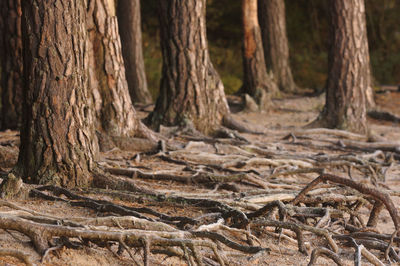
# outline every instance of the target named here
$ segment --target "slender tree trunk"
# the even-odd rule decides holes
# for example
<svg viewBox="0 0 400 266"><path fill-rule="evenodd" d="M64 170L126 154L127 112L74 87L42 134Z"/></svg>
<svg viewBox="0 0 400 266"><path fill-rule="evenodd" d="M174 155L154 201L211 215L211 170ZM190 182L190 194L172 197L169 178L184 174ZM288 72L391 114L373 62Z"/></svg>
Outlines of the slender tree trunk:
<svg viewBox="0 0 400 266"><path fill-rule="evenodd" d="M267 69L272 70L273 74L278 86L282 91L293 92L296 90L296 85L293 79L289 61L289 51L286 27L285 10L285 5L284 0L258 0L259 4L259 12L258 12L262 35L265 59L267 65Z"/></svg>
<svg viewBox="0 0 400 266"><path fill-rule="evenodd" d="M22 98L23 78L22 46L21 25L21 0L5 1L0 1L0 45L1 71L0 75L1 81L1 93L2 105L0 118L1 124L1 129L17 129L20 125L22 114Z"/></svg>
<svg viewBox="0 0 400 266"><path fill-rule="evenodd" d="M118 0L117 5L117 14L119 26L119 30L121 39L123 56L125 64L127 81L132 102L137 103L151 103L152 99L148 89L143 58L142 43L141 18L140 5L140 0Z"/></svg>
<svg viewBox="0 0 400 266"><path fill-rule="evenodd" d="M344 129L360 133L367 133L366 112L366 91L371 87L370 72L370 65L366 29L364 0L337 0L330 1L331 19L331 24L333 33L329 58L329 70L326 93L326 103L323 111L320 117L316 122L317 125L321 125L326 127Z"/></svg>
<svg viewBox="0 0 400 266"><path fill-rule="evenodd" d="M244 38L243 39L243 58L244 80L242 91L243 92L247 93L254 98L260 106L264 105L268 105L268 101L263 95L277 93L278 89L276 84L268 73L266 67L263 50L261 34L257 14L257 0L242 0L242 13Z"/></svg>
<svg viewBox="0 0 400 266"><path fill-rule="evenodd" d="M154 127L158 128L160 124L169 125L177 125L190 119L198 130L207 133L213 130L222 120L223 116L230 112L225 97L223 85L210 60L207 44L205 16L206 0L173 0L167 1L159 0L159 12L161 39L161 45L163 58L162 75L160 87L160 93L154 111L149 117L149 121Z"/></svg>
<svg viewBox="0 0 400 266"><path fill-rule="evenodd" d="M89 34L88 45L90 79L88 84L92 90L97 119L100 123L96 125L97 130L112 137L131 137L135 135L138 129L140 123L132 104L125 75L124 61L122 56L121 43L118 31L118 23L114 1L104 0L90 0L88 8L88 21L87 26Z"/></svg>
<svg viewBox="0 0 400 266"><path fill-rule="evenodd" d="M24 90L25 102L23 106L23 123L21 133L21 143L18 163L15 169L17 174L23 177L25 182L45 184L51 183L69 187L84 186L90 183L90 171L95 167L94 158L97 151L97 143L93 125L93 118L92 109L88 101L89 97L87 77L88 62L86 45L87 34L86 27L86 12L83 0L60 1L56 0L23 0L22 4L23 16L22 22L24 55L24 77L26 86Z"/></svg>

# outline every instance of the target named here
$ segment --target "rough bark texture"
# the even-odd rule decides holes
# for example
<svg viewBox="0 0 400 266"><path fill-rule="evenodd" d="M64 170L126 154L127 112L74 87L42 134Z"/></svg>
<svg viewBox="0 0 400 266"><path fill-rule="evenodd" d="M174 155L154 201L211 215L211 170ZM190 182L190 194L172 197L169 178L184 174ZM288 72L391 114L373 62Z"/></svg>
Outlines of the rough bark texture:
<svg viewBox="0 0 400 266"><path fill-rule="evenodd" d="M218 74L211 63L208 51L206 35L205 14L206 0L178 0L164 1L159 2L159 11L162 53L163 57L162 75L159 95L154 112L149 116L149 122L157 129L160 124L169 125L177 125L188 120L192 121L197 129L207 133L213 130L216 125L220 124L223 116L229 112L228 106L225 97L223 85Z"/></svg>
<svg viewBox="0 0 400 266"><path fill-rule="evenodd" d="M124 61L122 56L121 43L118 31L118 24L114 2L111 0L90 0L88 3L88 19L87 26L89 35L88 46L87 46L90 64L90 75L89 86L92 90L97 119L101 123L96 126L97 130L110 136L127 137L134 136L138 129L140 123L136 116L131 100L125 75Z"/></svg>
<svg viewBox="0 0 400 266"><path fill-rule="evenodd" d="M326 93L326 103L323 111L317 123L326 127L344 129L360 133L367 133L366 112L366 91L371 86L370 73L370 66L366 28L364 0L336 0L330 2L331 15L332 37L331 47L329 57L329 70Z"/></svg>
<svg viewBox="0 0 400 266"><path fill-rule="evenodd" d="M242 0L242 13L244 38L243 41L243 59L244 79L242 91L252 96L256 100L259 105L263 105L268 104L263 96L265 93L274 94L278 91L277 85L276 84L268 73L266 67L262 43L261 33L258 21L257 12L257 0Z"/></svg>
<svg viewBox="0 0 400 266"><path fill-rule="evenodd" d="M70 187L87 185L90 181L90 172L94 167L94 157L97 151L96 140L93 125L93 115L87 99L89 99L87 78L88 60L86 52L86 44L87 32L85 26L86 11L83 0L64 1L58 0L27 0L22 2L23 16L22 20L24 56L24 77L26 86L24 90L23 123L21 133L21 142L20 153L16 173L23 177L25 182L34 183L51 183Z"/></svg>
<svg viewBox="0 0 400 266"><path fill-rule="evenodd" d="M0 45L1 71L0 75L1 81L1 94L2 106L0 118L1 124L0 129L17 129L20 125L22 114L22 98L23 78L22 46L21 23L21 0L8 1L4 0L0 2Z"/></svg>
<svg viewBox="0 0 400 266"><path fill-rule="evenodd" d="M296 85L293 79L289 61L289 51L286 27L285 10L285 5L284 0L258 0L259 6L259 11L258 13L262 36L264 51L265 61L267 65L267 69L272 71L274 79L281 90L287 92L292 92L296 90Z"/></svg>
<svg viewBox="0 0 400 266"><path fill-rule="evenodd" d="M126 72L127 81L132 102L137 103L152 103L152 98L150 93L148 90L144 64L142 46L141 18L140 5L140 0L118 0L117 7L117 15L118 19L120 36L122 44L122 49Z"/></svg>

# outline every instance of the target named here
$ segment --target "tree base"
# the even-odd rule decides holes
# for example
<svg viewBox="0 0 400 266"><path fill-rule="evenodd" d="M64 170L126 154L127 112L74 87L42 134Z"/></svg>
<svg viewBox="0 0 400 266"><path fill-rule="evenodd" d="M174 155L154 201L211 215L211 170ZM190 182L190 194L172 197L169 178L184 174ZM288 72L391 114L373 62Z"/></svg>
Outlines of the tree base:
<svg viewBox="0 0 400 266"><path fill-rule="evenodd" d="M304 126L305 129L318 128L338 129L347 131L351 132L365 135L369 135L371 133L370 132L369 128L365 125L350 126L345 123L338 124L330 119L325 114L321 113L315 120L308 124Z"/></svg>

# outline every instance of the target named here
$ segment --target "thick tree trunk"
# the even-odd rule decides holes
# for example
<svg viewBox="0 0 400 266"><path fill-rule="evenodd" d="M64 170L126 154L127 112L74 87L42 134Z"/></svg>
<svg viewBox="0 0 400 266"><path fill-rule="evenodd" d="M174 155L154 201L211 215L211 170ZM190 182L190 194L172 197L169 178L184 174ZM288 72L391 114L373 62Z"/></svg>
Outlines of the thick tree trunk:
<svg viewBox="0 0 400 266"><path fill-rule="evenodd" d="M286 27L285 10L285 5L284 0L258 0L259 4L259 10L258 14L259 18L262 35L265 59L268 70L272 70L274 79L281 90L287 92L294 92L296 89L296 85L293 79L289 61L289 51Z"/></svg>
<svg viewBox="0 0 400 266"><path fill-rule="evenodd" d="M22 20L24 57L24 77L26 86L24 90L25 105L24 105L20 152L16 173L23 177L25 182L46 184L50 183L70 187L87 185L90 181L90 172L95 166L94 157L97 152L97 141L93 126L93 118L92 109L88 102L89 98L87 76L88 62L86 45L87 33L85 26L86 11L83 0L60 1L56 0L32 0L22 2L23 16Z"/></svg>
<svg viewBox="0 0 400 266"><path fill-rule="evenodd" d="M88 11L88 19L87 26L89 34L88 45L90 79L89 86L92 90L97 119L98 123L96 127L98 131L112 137L132 137L137 133L140 122L137 117L132 104L125 75L124 61L122 56L121 43L118 31L118 24L114 2L109 0L93 0L89 2Z"/></svg>
<svg viewBox="0 0 400 266"><path fill-rule="evenodd" d="M160 124L169 125L177 125L188 120L192 121L196 128L206 133L212 131L222 120L223 116L229 112L223 86L219 76L211 63L208 51L206 33L205 14L206 0L173 0L167 1L159 0L161 43L163 59L162 75L159 95L154 112L149 116L149 121L154 127L158 128Z"/></svg>
<svg viewBox="0 0 400 266"><path fill-rule="evenodd" d="M329 70L326 93L326 103L323 111L319 119L316 123L326 127L344 129L360 133L367 133L366 112L366 91L371 87L370 72L370 66L366 28L364 0L336 0L329 2L332 12L331 19L332 33L333 33L329 58Z"/></svg>
<svg viewBox="0 0 400 266"><path fill-rule="evenodd" d="M263 105L268 105L268 100L263 95L277 93L278 89L276 84L268 73L266 68L262 43L260 28L258 23L257 10L257 0L242 0L242 7L243 31L244 35L243 42L243 59L244 79L242 91L252 96L261 107L267 107Z"/></svg>
<svg viewBox="0 0 400 266"><path fill-rule="evenodd" d="M0 45L1 71L0 75L1 81L1 93L2 105L0 118L1 124L0 129L17 129L20 125L22 114L22 100L23 78L22 46L21 25L21 0L5 1L0 1Z"/></svg>
<svg viewBox="0 0 400 266"><path fill-rule="evenodd" d="M148 89L144 65L142 46L141 18L140 5L140 0L118 0L117 5L117 14L119 26L119 30L122 44L122 49L126 72L127 81L132 102L137 103L143 103L147 104L152 102L151 94Z"/></svg>

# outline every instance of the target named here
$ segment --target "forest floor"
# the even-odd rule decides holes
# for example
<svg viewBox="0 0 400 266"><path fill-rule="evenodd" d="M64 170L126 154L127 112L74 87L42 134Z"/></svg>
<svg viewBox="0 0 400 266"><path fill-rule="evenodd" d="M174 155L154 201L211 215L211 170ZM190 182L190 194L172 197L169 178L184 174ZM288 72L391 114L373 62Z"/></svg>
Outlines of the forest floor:
<svg viewBox="0 0 400 266"><path fill-rule="evenodd" d="M391 237L395 230L394 222L400 201L400 121L391 122L369 118L368 123L374 134L383 138L371 143L367 137L336 130L310 130L302 128L317 117L323 106L323 97L309 97L297 96L284 99L275 99L273 108L269 113L240 112L233 114L237 120L246 121L265 129L263 134L237 134L231 138L209 138L182 132L178 135L166 128L163 132L182 147L174 150L161 149L155 152L111 150L101 154L100 166L119 180L129 180L131 192L107 189L81 189L60 193L53 187L31 186L34 191L31 198L0 202L0 214L37 224L84 230L133 233L141 238L132 245L125 241L88 241L86 237L59 237L55 234L45 256L39 255L32 242L32 238L15 230L0 230L0 250L17 250L26 254L33 263L39 265L131 265L135 263L142 265L186 265L200 262L206 265L217 265L218 254L226 265L308 265L313 250L336 254L344 265L351 265L358 246L364 264L371 254L386 264L399 260L400 238ZM16 162L18 153L19 133L15 131L0 132L0 170L7 173ZM377 95L378 109L400 116L400 92L389 90ZM0 255L0 265L25 265L15 257ZM308 190L303 197L296 197L304 188L319 176L326 178ZM333 264L329 258L318 257L316 265ZM378 217L369 218L372 207L380 210L384 206ZM99 218L113 217L108 223ZM280 214L275 210L280 205ZM380 195L391 195L386 199ZM392 207L392 215L387 211Z"/></svg>

